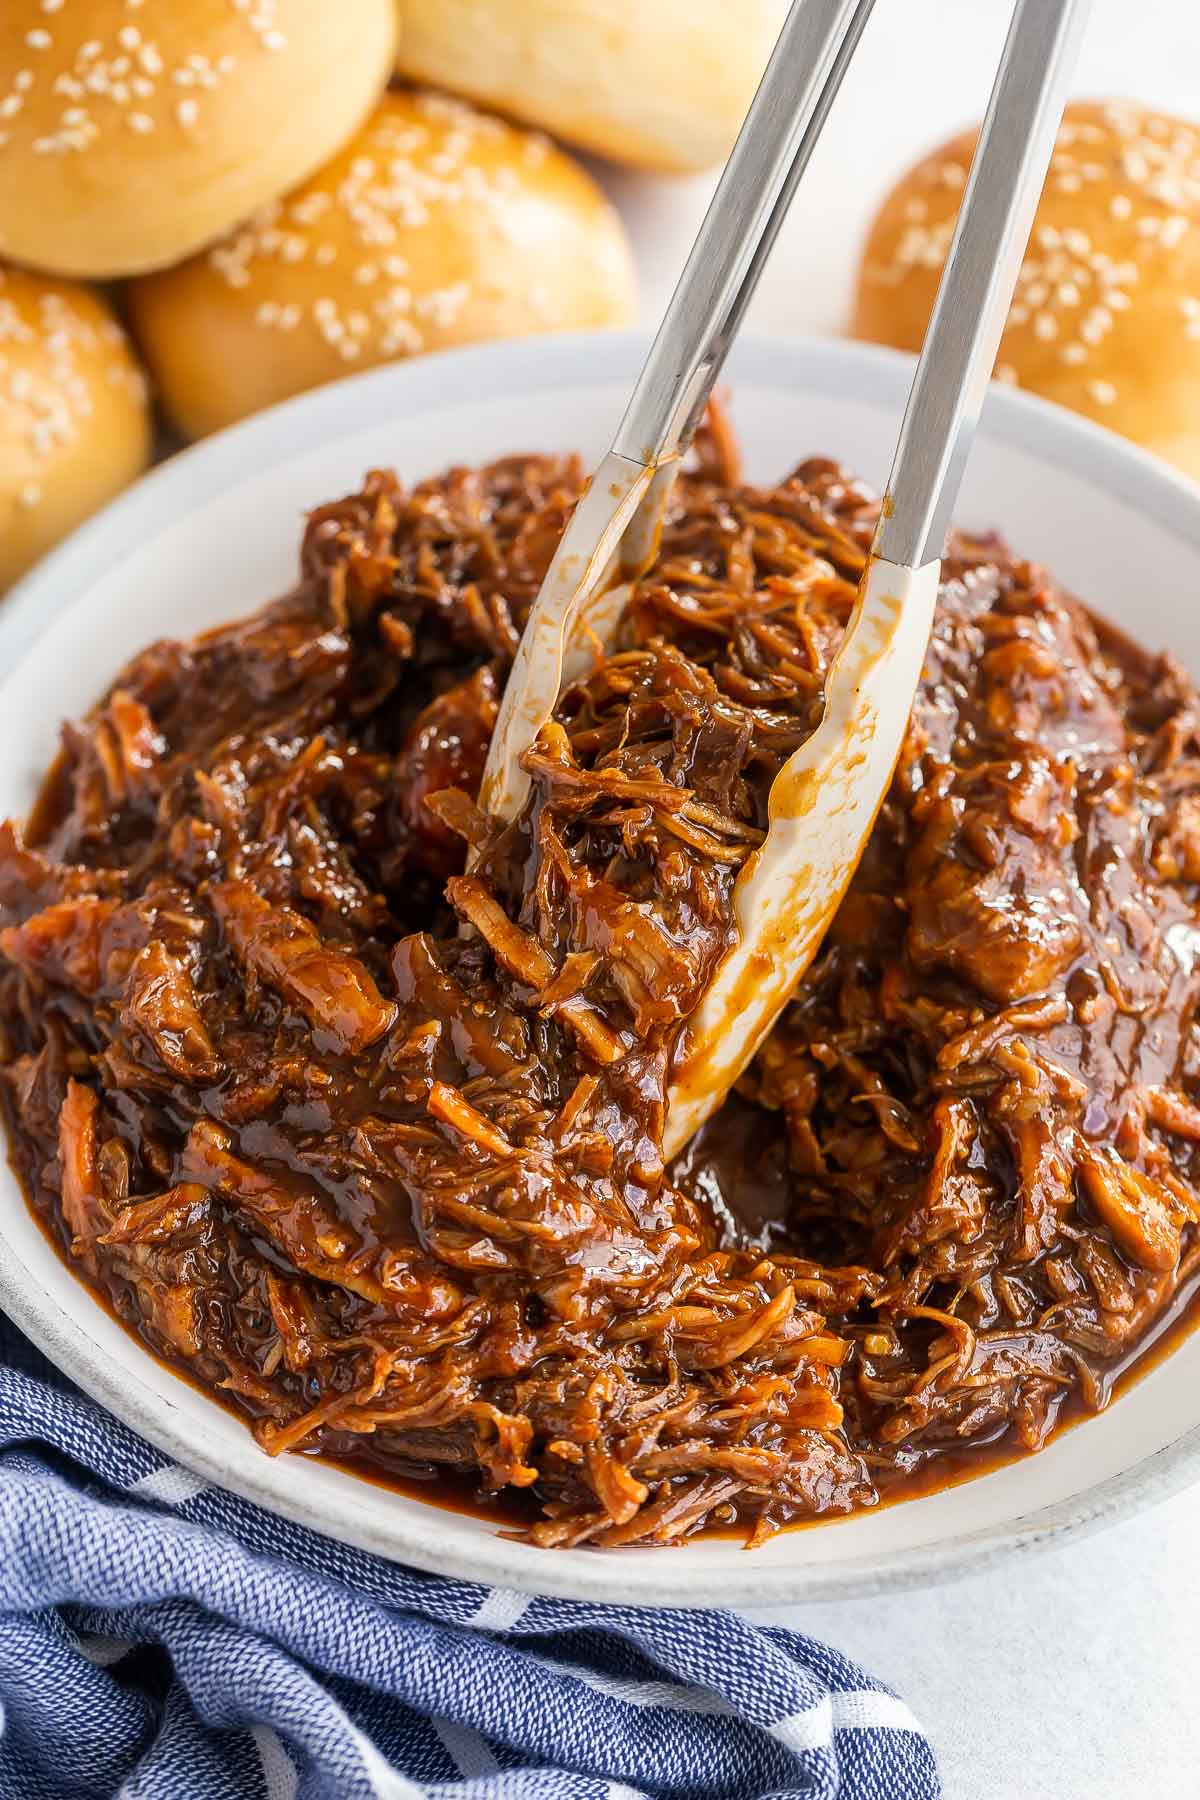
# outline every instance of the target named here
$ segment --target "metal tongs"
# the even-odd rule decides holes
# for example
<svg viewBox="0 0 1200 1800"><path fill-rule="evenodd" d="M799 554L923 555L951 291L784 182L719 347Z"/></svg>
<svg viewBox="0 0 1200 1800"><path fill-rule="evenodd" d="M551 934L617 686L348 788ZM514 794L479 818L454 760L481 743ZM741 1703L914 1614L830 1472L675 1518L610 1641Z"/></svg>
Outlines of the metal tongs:
<svg viewBox="0 0 1200 1800"><path fill-rule="evenodd" d="M899 757L930 633L945 536L1053 145L1090 0L1017 0L906 410L871 552L845 638L829 673L822 724L781 769L769 796L769 833L740 871L733 895L736 935L687 1027L672 1080L665 1150L674 1155L722 1099L760 1045L813 957L856 868ZM563 682L586 666L586 644L610 641L631 582L652 563L670 490L875 1L795 0L613 442L574 512L530 614L503 699L481 789L482 806L505 821L518 815L530 788L519 759L553 713Z"/></svg>

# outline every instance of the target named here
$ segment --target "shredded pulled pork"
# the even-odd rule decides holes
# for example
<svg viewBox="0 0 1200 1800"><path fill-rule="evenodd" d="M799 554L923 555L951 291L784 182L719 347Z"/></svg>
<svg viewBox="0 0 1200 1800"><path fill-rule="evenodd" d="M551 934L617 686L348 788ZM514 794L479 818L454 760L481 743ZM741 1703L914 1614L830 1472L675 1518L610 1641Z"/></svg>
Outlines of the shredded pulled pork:
<svg viewBox="0 0 1200 1800"><path fill-rule="evenodd" d="M517 1497L522 1528L544 1545L675 1543L705 1528L736 1524L754 1541L792 1518L860 1507L951 1450L1037 1447L1067 1406L1102 1406L1115 1373L1187 1288L1198 1258L1200 763L1195 690L1173 663L1134 652L995 538L954 540L920 694L898 773L857 878L802 989L740 1088L672 1169L660 1153L671 1053L729 938L732 884L764 832L771 779L815 725L876 515L872 497L831 464L813 460L771 491L738 486L719 431L679 488L657 563L631 596L615 647L568 693L527 759L533 795L517 823L499 830L474 801L502 684L525 615L582 481L574 461L519 457L403 490L385 473L309 520L296 589L245 622L140 654L87 722L72 727L32 828L0 836L0 1049L14 1160L33 1202L82 1271L147 1343L246 1413L263 1448L352 1456L397 1475Z"/></svg>

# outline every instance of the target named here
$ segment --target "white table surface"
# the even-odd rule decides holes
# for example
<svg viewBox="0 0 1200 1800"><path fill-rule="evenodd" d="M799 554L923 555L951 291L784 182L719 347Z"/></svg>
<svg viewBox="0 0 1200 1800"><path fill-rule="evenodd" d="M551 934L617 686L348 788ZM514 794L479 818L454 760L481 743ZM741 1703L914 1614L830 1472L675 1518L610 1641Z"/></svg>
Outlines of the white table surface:
<svg viewBox="0 0 1200 1800"><path fill-rule="evenodd" d="M1118 1527L990 1574L931 1590L759 1615L823 1638L856 1658L899 1690L929 1730L939 1754L948 1800L1193 1800L1200 1795L1200 1761L1194 1726L1200 1677L1200 1488ZM1011 11L1011 0L880 0L753 306L748 329L764 332L838 332L845 327L858 248L876 203L908 161L981 114ZM1081 95L1131 95L1194 117L1200 115L1200 0L1097 0L1075 87ZM645 322L656 322L707 202L712 180L660 181L602 172L630 225L641 268ZM805 442L800 421L796 457L822 447Z"/></svg>

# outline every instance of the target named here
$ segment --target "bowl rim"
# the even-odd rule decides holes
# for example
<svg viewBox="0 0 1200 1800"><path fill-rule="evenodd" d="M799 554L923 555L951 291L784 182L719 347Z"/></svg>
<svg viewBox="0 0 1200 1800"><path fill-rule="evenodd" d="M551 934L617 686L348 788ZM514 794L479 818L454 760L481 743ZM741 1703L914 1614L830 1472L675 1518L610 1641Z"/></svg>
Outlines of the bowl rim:
<svg viewBox="0 0 1200 1800"><path fill-rule="evenodd" d="M688 1576L686 1552L640 1551L632 1561L597 1552L543 1553L485 1532L453 1530L454 1512L418 1503L411 1521L400 1508L386 1531L350 1505L336 1521L290 1482L291 1465L265 1457L246 1433L253 1457L234 1469L189 1433L172 1399L172 1384L185 1380L145 1351L136 1378L105 1366L83 1326L49 1291L33 1284L0 1219L0 1303L13 1322L78 1386L160 1450L206 1480L330 1538L433 1573L570 1599L688 1607L712 1604L759 1606L869 1596L980 1572L1000 1559L1103 1528L1200 1480L1200 1425L1081 1492L1022 1515L930 1544L871 1553L832 1566L775 1564L720 1571L720 1595ZM599 386L634 375L650 339L644 331L565 334L449 350L367 371L298 396L177 453L143 477L40 562L12 591L0 614L0 665L10 676L54 617L149 536L275 461L285 461L328 434L340 437L420 410L520 391L525 384ZM1152 518L1200 554L1200 485L1099 425L1035 396L992 384L981 427L988 438L1055 467L1066 466ZM769 384L786 364L791 386L823 393L858 392L902 406L915 359L889 349L845 339L748 337L739 341L730 359L730 379ZM87 1286L63 1263L73 1291Z"/></svg>

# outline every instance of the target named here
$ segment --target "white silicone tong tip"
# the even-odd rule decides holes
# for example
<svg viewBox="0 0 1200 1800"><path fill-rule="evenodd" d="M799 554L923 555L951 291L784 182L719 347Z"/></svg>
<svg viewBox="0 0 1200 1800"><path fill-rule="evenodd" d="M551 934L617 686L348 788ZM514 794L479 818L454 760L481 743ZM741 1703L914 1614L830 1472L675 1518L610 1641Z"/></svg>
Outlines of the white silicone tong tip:
<svg viewBox="0 0 1200 1800"><path fill-rule="evenodd" d="M903 740L932 622L941 565L934 561L915 571L872 559L864 576L852 620L829 674L824 714L816 731L788 760L770 789L768 837L741 870L732 895L736 936L690 1021L674 1072L664 1146L667 1157L676 1154L724 1096L762 1042L816 952L851 879L888 788Z"/></svg>

